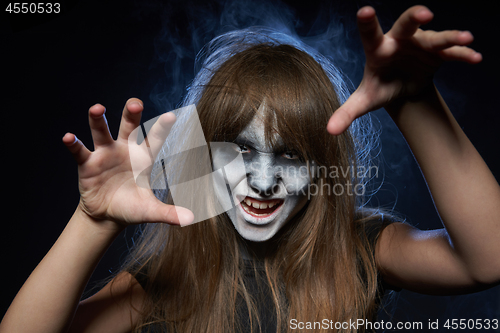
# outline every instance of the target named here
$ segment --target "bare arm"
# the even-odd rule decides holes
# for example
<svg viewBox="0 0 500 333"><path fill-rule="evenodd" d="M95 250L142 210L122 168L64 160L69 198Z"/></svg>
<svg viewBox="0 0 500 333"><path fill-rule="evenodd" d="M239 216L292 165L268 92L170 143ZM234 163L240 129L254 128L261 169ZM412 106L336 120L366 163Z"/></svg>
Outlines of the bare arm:
<svg viewBox="0 0 500 333"><path fill-rule="evenodd" d="M84 289L95 267L106 250L119 232L119 228L114 228L111 224L107 227L101 226L90 220L87 214L77 209L64 230L54 245L32 273L19 292L9 308L0 326L0 332L63 332L67 330L71 322Z"/></svg>
<svg viewBox="0 0 500 333"><path fill-rule="evenodd" d="M141 286L129 273L123 272L118 275L113 281L108 284L96 294L80 303L69 332L72 333L79 333L90 332L94 333L125 332L130 332L140 317L140 312L145 293Z"/></svg>
<svg viewBox="0 0 500 333"><path fill-rule="evenodd" d="M437 32L420 30L419 26L430 21L434 15L424 6L415 6L403 13L389 32L384 35L376 18L373 8L365 7L358 12L358 23L367 59L363 80L358 88L349 99L332 117L327 127L331 134L340 134L355 118L383 106L387 109L407 141L424 175L445 228L437 231L420 231L404 224L394 224L384 230L377 245L376 256L380 268L386 280L397 286L425 293L452 293L478 290L497 284L500 280L500 261L498 255L500 248L500 189L491 172L461 129L432 83L433 75L443 61L450 60L467 62L473 64L481 61L481 55L466 46L474 40L470 32L450 31Z"/></svg>
<svg viewBox="0 0 500 333"><path fill-rule="evenodd" d="M428 264L436 265L435 272L429 272L432 277L428 284L444 285L462 287L467 282L480 288L500 282L500 207L500 187L481 157L453 117L442 98L433 86L420 95L420 99L396 104L388 107L396 123L406 139L424 175L438 211L447 232L420 232L414 231L396 233L381 252L383 266L390 278L405 281L411 279L411 275L416 273L412 267L424 267L425 263L414 265L409 254L414 251L417 244L426 243L430 246L440 246L440 250L433 251L426 260ZM391 255L397 242L404 249L409 248L398 257Z"/></svg>
<svg viewBox="0 0 500 333"><path fill-rule="evenodd" d="M61 235L49 252L36 268L18 293L0 324L0 333L21 332L67 332L75 314L80 327L72 326L77 332L94 331L108 327L107 332L123 332L130 329L131 320L126 327L120 320L131 311L121 295L137 295L137 289L132 282L125 285L122 278L117 281L119 293L114 293L108 288L77 307L85 286L96 265L115 237L129 224L150 222L178 224L182 221L187 224L193 219L192 213L186 209L164 204L157 200L150 189L137 186L134 178L130 160L132 151L139 155L135 157L141 160L143 153L146 161L150 161L149 151L145 150L146 142L130 151L128 137L139 124L143 105L136 99L130 99L125 106L117 140L112 139L104 116L105 108L98 104L89 109L89 121L95 148L95 152L90 152L74 135L69 133L64 136L63 141L73 155L78 164L80 203L74 214ZM166 114L161 116L151 129L148 136L150 151L157 152L168 134L168 130L175 120L173 115ZM87 330L82 330L81 319L85 318ZM105 312L113 314L109 316L101 316ZM89 308L88 304L96 305Z"/></svg>

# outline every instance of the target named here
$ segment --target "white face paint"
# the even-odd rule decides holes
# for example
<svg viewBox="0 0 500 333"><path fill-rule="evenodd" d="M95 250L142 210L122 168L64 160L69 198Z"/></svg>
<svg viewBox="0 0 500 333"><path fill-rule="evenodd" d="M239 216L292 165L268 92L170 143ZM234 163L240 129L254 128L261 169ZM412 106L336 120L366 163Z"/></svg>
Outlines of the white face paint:
<svg viewBox="0 0 500 333"><path fill-rule="evenodd" d="M297 155L292 152L284 150L273 150L269 143L265 141L264 126L258 114L239 135L233 145L222 145L223 149L212 149L212 154L214 170L220 169L224 167L226 182L230 190L235 207L226 212L240 235L245 239L256 242L262 242L270 239L307 204L307 193L310 182L307 163L300 160ZM226 165L238 153L242 154L245 166L245 172L236 166ZM224 197L221 193L227 193L227 189L215 186L218 198ZM284 146L281 137L275 136L277 147Z"/></svg>

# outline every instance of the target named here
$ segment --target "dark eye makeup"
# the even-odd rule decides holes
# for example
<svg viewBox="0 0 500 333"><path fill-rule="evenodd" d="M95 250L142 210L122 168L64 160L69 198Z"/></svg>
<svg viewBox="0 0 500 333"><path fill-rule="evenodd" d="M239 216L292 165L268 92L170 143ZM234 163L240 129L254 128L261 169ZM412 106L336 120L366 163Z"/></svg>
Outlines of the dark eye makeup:
<svg viewBox="0 0 500 333"><path fill-rule="evenodd" d="M286 147L275 147L274 151L276 155L279 155L286 159L291 160L297 160L301 161L303 160L299 153L293 149L290 149ZM252 151L258 151L252 144L251 140L244 138L238 138L232 142L237 146L235 148L238 152L243 153L249 153Z"/></svg>

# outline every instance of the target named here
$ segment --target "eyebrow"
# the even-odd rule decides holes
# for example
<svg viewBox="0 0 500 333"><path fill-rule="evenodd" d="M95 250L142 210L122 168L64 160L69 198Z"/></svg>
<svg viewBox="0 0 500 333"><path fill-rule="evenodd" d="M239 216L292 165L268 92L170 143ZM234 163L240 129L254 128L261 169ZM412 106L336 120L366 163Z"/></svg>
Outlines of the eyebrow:
<svg viewBox="0 0 500 333"><path fill-rule="evenodd" d="M232 142L237 143L242 143L250 145L253 147L254 147L258 144L251 138L245 136L239 135L238 135L234 141Z"/></svg>
<svg viewBox="0 0 500 333"><path fill-rule="evenodd" d="M263 148L261 147L255 147L258 145L256 141L251 138L253 137L249 137L242 135L238 135L234 141L232 142L235 143L239 143L246 144L250 146L255 149L260 150L256 148ZM279 142L275 144L272 148L274 153L275 152L296 151L293 149L288 147L281 141L283 140L279 140Z"/></svg>

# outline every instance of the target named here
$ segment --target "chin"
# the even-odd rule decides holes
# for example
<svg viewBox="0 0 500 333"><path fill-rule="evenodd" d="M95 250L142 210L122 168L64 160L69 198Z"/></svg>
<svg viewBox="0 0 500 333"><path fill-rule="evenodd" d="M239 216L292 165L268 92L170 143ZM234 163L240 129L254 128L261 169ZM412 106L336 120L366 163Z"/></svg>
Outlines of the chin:
<svg viewBox="0 0 500 333"><path fill-rule="evenodd" d="M286 217L290 214L288 205L283 203L283 200L274 200L276 204L274 207L261 209L250 207L242 201L235 209L231 211L230 217L237 232L246 240L254 242L263 242L269 240L276 235L276 234L286 222Z"/></svg>
<svg viewBox="0 0 500 333"><path fill-rule="evenodd" d="M234 225L237 231L244 240L255 242L264 242L269 240L275 236L279 228L259 227L255 227L250 225L246 222L242 222L242 224L248 224L245 226L241 225Z"/></svg>

